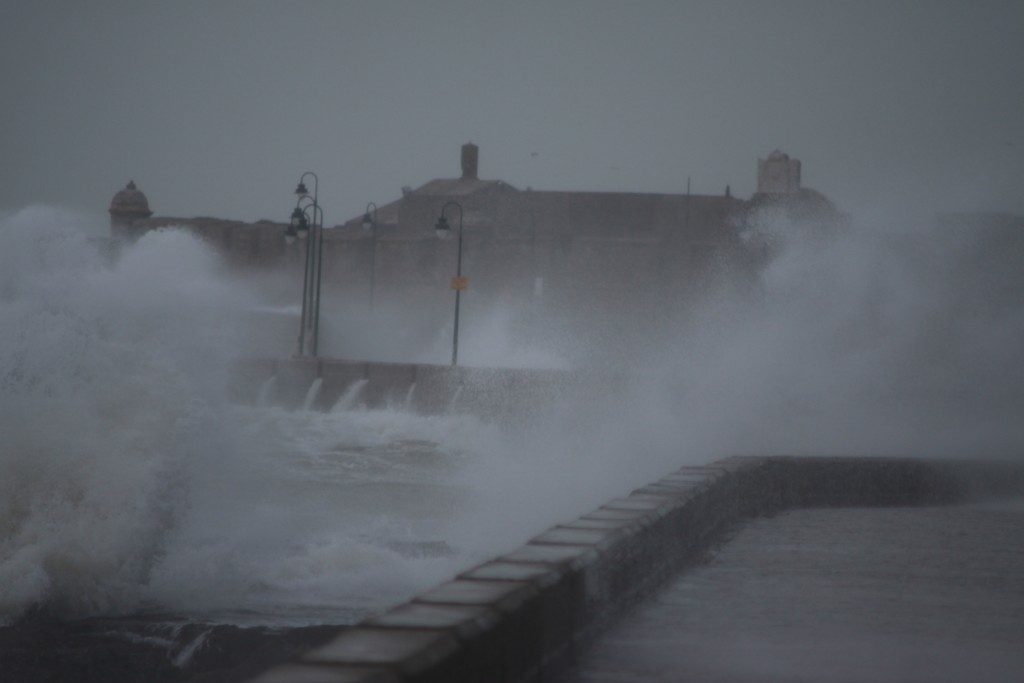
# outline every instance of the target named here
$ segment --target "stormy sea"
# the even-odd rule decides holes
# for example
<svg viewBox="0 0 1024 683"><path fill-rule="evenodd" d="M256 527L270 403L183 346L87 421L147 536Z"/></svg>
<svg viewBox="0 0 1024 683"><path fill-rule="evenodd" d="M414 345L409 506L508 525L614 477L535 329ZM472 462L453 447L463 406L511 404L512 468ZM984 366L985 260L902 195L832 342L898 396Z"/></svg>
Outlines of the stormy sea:
<svg viewBox="0 0 1024 683"><path fill-rule="evenodd" d="M540 458L514 450L506 430L473 417L454 414L419 416L402 404L366 410L356 387L327 412L280 408L265 396L234 403L226 399L229 367L247 345L247 317L261 302L225 272L216 255L196 238L175 230L148 235L113 258L94 242L79 216L56 209L34 206L4 220L0 237L0 401L0 669L3 681L185 680L204 674L215 680L238 680L325 639L327 633L410 596L520 542L558 513L579 503L550 496L555 482L536 479Z"/></svg>
<svg viewBox="0 0 1024 683"><path fill-rule="evenodd" d="M625 383L572 404L549 406L531 425L489 420L450 409L419 415L404 401L369 409L355 386L327 410L278 407L266 391L239 401L226 398L231 364L255 352L251 312L268 308L249 278L230 273L211 248L182 230L150 232L115 256L98 244L87 220L69 211L37 205L0 219L0 678L4 681L240 681L329 637L332 633L528 540L531 536L679 467L734 454L778 453L1020 456L1024 433L1019 417L1024 398L1019 351L1024 329L1019 232L924 231L880 225L824 235L796 229L764 233L772 253L746 292L723 288L679 322L653 321L643 352L620 362ZM467 326L466 363L572 367L572 351L614 341L581 331L567 334L540 355L509 342L499 317Z"/></svg>

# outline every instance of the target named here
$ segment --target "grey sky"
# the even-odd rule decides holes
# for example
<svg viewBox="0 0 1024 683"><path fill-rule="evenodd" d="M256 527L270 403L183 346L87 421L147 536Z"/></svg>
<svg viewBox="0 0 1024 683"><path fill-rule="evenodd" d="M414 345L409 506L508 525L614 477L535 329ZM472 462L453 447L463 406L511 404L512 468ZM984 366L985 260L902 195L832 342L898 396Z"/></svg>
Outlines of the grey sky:
<svg viewBox="0 0 1024 683"><path fill-rule="evenodd" d="M803 160L805 184L821 190L853 214L899 201L935 210L988 209L1024 213L1024 2L778 2L766 1L652 2L95 2L6 0L0 8L0 210L42 201L102 213L114 192L134 177L158 214L286 219L299 174L316 170L328 225L359 214L369 200L382 204L400 196L400 187L458 175L458 146L469 140L480 145L480 175L525 188L660 192L683 192L689 175L695 192L751 195L758 159L777 147Z"/></svg>

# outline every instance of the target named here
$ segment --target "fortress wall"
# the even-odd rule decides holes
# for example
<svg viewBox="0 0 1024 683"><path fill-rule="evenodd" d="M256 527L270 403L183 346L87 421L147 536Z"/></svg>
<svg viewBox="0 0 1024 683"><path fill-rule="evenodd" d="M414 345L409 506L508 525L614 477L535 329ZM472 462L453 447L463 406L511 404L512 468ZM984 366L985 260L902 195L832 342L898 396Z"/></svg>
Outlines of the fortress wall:
<svg viewBox="0 0 1024 683"><path fill-rule="evenodd" d="M676 573L696 563L740 519L796 507L914 505L946 504L992 493L1024 492L1024 468L1004 464L872 458L734 457L699 467L686 467L567 523L555 526L513 552L473 568L406 603L368 619L293 662L271 669L257 679L258 683L320 683L413 681L442 683L547 680L575 658L577 652L618 617L659 588Z"/></svg>
<svg viewBox="0 0 1024 683"><path fill-rule="evenodd" d="M416 382L417 366L409 364L389 363L376 363L366 363L368 381L366 388L365 396L367 405L374 407L398 406L402 404L408 395L410 390Z"/></svg>
<svg viewBox="0 0 1024 683"><path fill-rule="evenodd" d="M320 364L320 376L323 380L318 398L314 407L323 410L329 410L353 385L367 377L367 363L352 361L322 360Z"/></svg>
<svg viewBox="0 0 1024 683"><path fill-rule="evenodd" d="M294 409L302 405L304 398L312 383L321 374L321 362L313 357L274 362L274 370L277 381L275 389L275 402L288 409Z"/></svg>
<svg viewBox="0 0 1024 683"><path fill-rule="evenodd" d="M328 411L355 382L365 379L366 383L361 395L361 403L372 408L404 405L408 400L411 408L422 414L436 414L451 410L486 416L523 418L536 413L555 399L579 388L580 379L567 371L551 370L479 368L301 358L287 359L247 359L238 361L231 373L228 393L231 399L243 403L254 403L261 387L271 376L276 377L273 403L291 410L300 406L312 382L318 377L323 380L314 408Z"/></svg>

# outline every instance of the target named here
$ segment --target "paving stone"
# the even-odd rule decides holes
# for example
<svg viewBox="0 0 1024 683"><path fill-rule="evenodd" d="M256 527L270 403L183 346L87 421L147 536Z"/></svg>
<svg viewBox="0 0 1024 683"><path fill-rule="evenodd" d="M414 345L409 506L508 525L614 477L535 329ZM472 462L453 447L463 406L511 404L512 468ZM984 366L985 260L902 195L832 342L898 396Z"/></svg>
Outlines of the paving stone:
<svg viewBox="0 0 1024 683"><path fill-rule="evenodd" d="M514 581L482 581L458 579L445 583L417 597L415 602L473 605L487 605L499 609L513 608L536 593L537 588L529 583Z"/></svg>
<svg viewBox="0 0 1024 683"><path fill-rule="evenodd" d="M639 524L635 516L630 515L623 519L595 519L587 517L583 517L570 523L563 525L565 528L582 529L607 530L618 530L629 529L631 526Z"/></svg>
<svg viewBox="0 0 1024 683"><path fill-rule="evenodd" d="M301 656L301 661L308 663L331 664L371 664L390 665L404 673L417 672L457 651L457 642L453 635L441 630L395 629L357 627L347 631L332 641Z"/></svg>
<svg viewBox="0 0 1024 683"><path fill-rule="evenodd" d="M527 544L514 551L499 558L500 560L510 562L543 563L558 565L567 565L571 568L579 567L595 558L597 554L593 549L586 546L567 546L532 544Z"/></svg>
<svg viewBox="0 0 1024 683"><path fill-rule="evenodd" d="M489 608L481 606L446 605L412 602L403 604L385 613L366 620L363 625L369 626L399 628L440 629L450 630L461 639L467 639L479 634L491 627L498 621L499 615Z"/></svg>
<svg viewBox="0 0 1024 683"><path fill-rule="evenodd" d="M528 581L544 583L556 580L564 573L561 569L554 568L549 564L494 561L481 565L462 574L458 578L481 580Z"/></svg>
<svg viewBox="0 0 1024 683"><path fill-rule="evenodd" d="M529 542L537 544L568 545L597 546L611 542L620 533L616 530L586 529L576 529L560 526L551 529L544 533L534 538Z"/></svg>
<svg viewBox="0 0 1024 683"><path fill-rule="evenodd" d="M652 518L652 514L649 510L643 509L618 509L602 507L588 513L580 518L582 520L613 520L635 522L642 522Z"/></svg>
<svg viewBox="0 0 1024 683"><path fill-rule="evenodd" d="M267 671L251 682L254 683L399 683L400 679L397 674L386 669L376 668L307 664L286 664Z"/></svg>

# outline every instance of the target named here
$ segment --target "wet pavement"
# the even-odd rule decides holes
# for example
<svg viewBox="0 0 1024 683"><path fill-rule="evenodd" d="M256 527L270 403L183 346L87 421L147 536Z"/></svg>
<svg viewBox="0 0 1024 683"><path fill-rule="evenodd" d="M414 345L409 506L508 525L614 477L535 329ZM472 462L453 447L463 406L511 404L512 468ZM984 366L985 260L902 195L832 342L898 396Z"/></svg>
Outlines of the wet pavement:
<svg viewBox="0 0 1024 683"><path fill-rule="evenodd" d="M714 555L708 564L685 573L592 645L562 683L637 683L641 681L699 681L736 683L825 682L974 683L1024 681L1024 500L1015 500L968 507L932 508L881 508L794 510L747 522Z"/></svg>
<svg viewBox="0 0 1024 683"><path fill-rule="evenodd" d="M166 617L100 618L66 621L35 613L15 625L0 627L0 683L243 683L268 667L291 659L337 635L338 626L313 626L290 628L242 627L173 621Z"/></svg>

